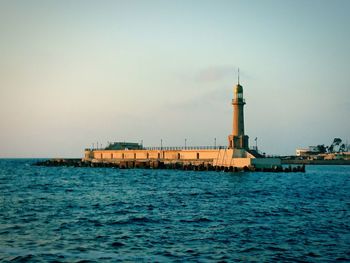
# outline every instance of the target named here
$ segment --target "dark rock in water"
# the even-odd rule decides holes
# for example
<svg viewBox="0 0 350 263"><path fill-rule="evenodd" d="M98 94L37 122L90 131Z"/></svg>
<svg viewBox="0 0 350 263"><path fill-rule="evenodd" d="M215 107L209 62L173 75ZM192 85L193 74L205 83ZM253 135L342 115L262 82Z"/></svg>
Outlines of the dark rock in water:
<svg viewBox="0 0 350 263"><path fill-rule="evenodd" d="M81 159L51 159L49 160L39 161L33 164L35 166L48 166L46 167L55 166L64 166L69 167L67 166L80 167L87 166L87 163L82 161Z"/></svg>
<svg viewBox="0 0 350 263"><path fill-rule="evenodd" d="M61 166L66 167L82 167L105 168L134 169L132 168L150 169L177 169L199 171L220 171L229 172L229 173L242 171L247 172L305 172L305 165L301 166L291 166L284 168L281 166L270 167L260 168L248 167L246 166L242 168L230 166L231 167L219 166L214 166L209 163L193 163L195 164L189 163L186 164L181 162L173 163L166 163L163 161L150 159L145 161L126 160L100 161L88 161L80 159L49 159L51 160L38 161L33 164L34 166L57 167Z"/></svg>

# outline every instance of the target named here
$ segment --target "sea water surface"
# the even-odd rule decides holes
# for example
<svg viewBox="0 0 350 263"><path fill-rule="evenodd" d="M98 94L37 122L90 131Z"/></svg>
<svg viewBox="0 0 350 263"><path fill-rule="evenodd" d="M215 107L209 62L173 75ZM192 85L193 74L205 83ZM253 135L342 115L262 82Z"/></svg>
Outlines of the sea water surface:
<svg viewBox="0 0 350 263"><path fill-rule="evenodd" d="M0 260L4 262L116 262L120 261L173 262L208 262L257 261L344 262L350 260L350 166L307 166L307 173L242 173L200 172L169 170L125 170L102 168L33 167L34 160L21 160L0 160Z"/></svg>

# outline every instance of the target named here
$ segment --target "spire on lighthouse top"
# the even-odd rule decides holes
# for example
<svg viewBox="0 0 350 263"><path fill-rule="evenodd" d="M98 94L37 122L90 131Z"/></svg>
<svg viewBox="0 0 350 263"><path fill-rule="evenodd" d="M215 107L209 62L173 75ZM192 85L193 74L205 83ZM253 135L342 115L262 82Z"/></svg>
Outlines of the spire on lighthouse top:
<svg viewBox="0 0 350 263"><path fill-rule="evenodd" d="M240 85L240 78L239 73L240 75L239 66L238 69L238 85Z"/></svg>
<svg viewBox="0 0 350 263"><path fill-rule="evenodd" d="M240 71L238 67L238 81L237 86L236 84L234 88L236 95L237 93L241 93L243 92L243 88L240 84Z"/></svg>

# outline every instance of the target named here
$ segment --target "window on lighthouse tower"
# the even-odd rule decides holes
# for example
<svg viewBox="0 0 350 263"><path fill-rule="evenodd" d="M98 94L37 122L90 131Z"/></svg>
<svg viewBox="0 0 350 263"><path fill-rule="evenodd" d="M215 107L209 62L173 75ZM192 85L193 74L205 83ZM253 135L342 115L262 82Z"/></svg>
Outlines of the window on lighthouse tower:
<svg viewBox="0 0 350 263"><path fill-rule="evenodd" d="M237 93L237 97L238 99L242 99L243 97L243 93Z"/></svg>

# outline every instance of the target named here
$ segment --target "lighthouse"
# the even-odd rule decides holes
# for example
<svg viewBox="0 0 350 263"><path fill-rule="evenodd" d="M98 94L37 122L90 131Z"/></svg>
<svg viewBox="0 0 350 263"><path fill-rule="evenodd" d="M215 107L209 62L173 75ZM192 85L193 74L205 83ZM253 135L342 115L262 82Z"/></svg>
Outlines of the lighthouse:
<svg viewBox="0 0 350 263"><path fill-rule="evenodd" d="M245 100L243 96L243 87L240 85L239 80L239 69L238 72L238 82L236 86L235 84L234 91L234 97L232 101L233 109L233 125L232 134L228 136L229 144L229 148L234 149L239 149L248 150L249 148L248 142L249 138L244 132L244 110Z"/></svg>

